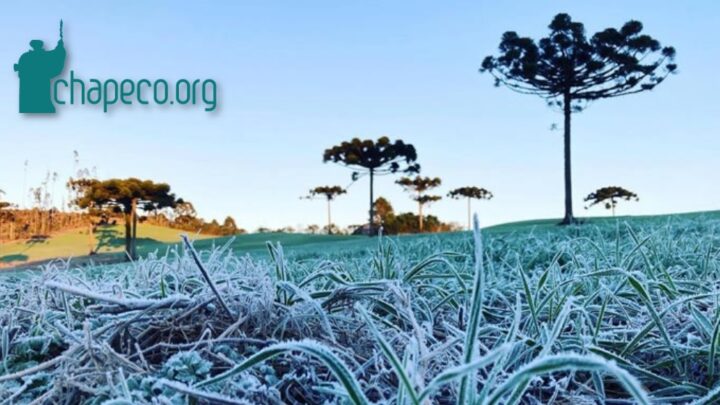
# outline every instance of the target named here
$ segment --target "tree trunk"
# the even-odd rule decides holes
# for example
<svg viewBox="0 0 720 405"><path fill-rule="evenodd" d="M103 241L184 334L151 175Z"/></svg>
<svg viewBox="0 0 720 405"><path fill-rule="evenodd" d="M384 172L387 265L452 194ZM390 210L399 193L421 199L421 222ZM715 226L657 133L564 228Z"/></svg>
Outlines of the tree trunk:
<svg viewBox="0 0 720 405"><path fill-rule="evenodd" d="M125 209L124 213L125 231L125 249L126 255L131 256L131 246L132 230L132 226L131 209Z"/></svg>
<svg viewBox="0 0 720 405"><path fill-rule="evenodd" d="M469 197L467 197L467 225L469 232L471 229L471 198Z"/></svg>
<svg viewBox="0 0 720 405"><path fill-rule="evenodd" d="M422 232L423 225L422 214L422 203L418 203L418 223L421 234Z"/></svg>
<svg viewBox="0 0 720 405"><path fill-rule="evenodd" d="M368 229L369 236L375 236L374 227L374 197L373 192L374 192L373 188L374 184L373 185L374 179L374 169L370 169L369 179L370 187L370 203Z"/></svg>
<svg viewBox="0 0 720 405"><path fill-rule="evenodd" d="M96 247L95 239L93 230L94 227L91 221L88 225L88 247L89 255L93 255L95 253Z"/></svg>
<svg viewBox="0 0 720 405"><path fill-rule="evenodd" d="M577 223L573 214L572 199L572 186L571 163L571 116L572 112L571 107L571 96L569 92L565 92L563 103L564 111L564 177L565 199L565 214L561 224L566 225Z"/></svg>
<svg viewBox="0 0 720 405"><path fill-rule="evenodd" d="M331 201L328 197L327 202L327 209L328 229L328 235L332 235L332 231L331 224L332 226L331 215Z"/></svg>
<svg viewBox="0 0 720 405"><path fill-rule="evenodd" d="M135 260L137 259L137 251L136 247L137 241L137 200L133 200L132 205L132 228L131 249L130 254L132 259Z"/></svg>

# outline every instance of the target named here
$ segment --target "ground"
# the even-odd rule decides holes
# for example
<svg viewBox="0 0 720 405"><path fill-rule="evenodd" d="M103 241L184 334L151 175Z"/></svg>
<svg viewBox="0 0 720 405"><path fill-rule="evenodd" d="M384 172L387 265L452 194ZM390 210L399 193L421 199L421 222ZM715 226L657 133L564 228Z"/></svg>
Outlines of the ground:
<svg viewBox="0 0 720 405"><path fill-rule="evenodd" d="M132 263L79 267L61 261L46 265L42 269L0 273L0 397L12 402L101 404L204 403L342 403L465 404L609 403L716 404L720 399L720 290L720 215L716 212L673 216L592 220L580 226L559 227L546 220L509 224L480 231L399 237L310 240L298 235L250 235L232 240L196 241L196 249L169 246ZM274 243L259 254L263 241L287 237L288 245Z"/></svg>
<svg viewBox="0 0 720 405"><path fill-rule="evenodd" d="M123 261L124 229L121 225L102 227L96 236L95 249L99 255L87 257L90 247L86 228L55 235L46 240L32 241L22 241L0 244L0 269L18 266L26 267L55 258L73 258L76 263L101 263ZM253 254L266 252L266 242L270 241L282 244L285 248L301 252L324 252L330 250L364 249L374 245L373 239L361 236L267 233L238 235L234 237L217 237L199 234L189 234L197 249L206 249L216 246L223 245L232 239L231 248L238 254L248 253ZM138 228L138 251L141 256L157 251L161 252L179 244L180 236L189 232L158 226L140 224ZM509 223L486 228L487 232L500 233L555 229L559 219L543 219ZM662 221L669 216L660 216L604 218L585 218L584 222L597 224L617 220L630 220L636 223L646 221ZM673 215L678 218L691 218L698 215L715 218L720 216L720 211ZM406 235L404 239L424 238L442 235L453 235L449 233L432 235Z"/></svg>
<svg viewBox="0 0 720 405"><path fill-rule="evenodd" d="M88 235L88 229L84 228L62 233L51 235L48 239L26 240L0 244L0 266L16 265L56 258L78 257L88 255L92 247L99 255L122 252L124 248L124 227L120 225L99 227L93 241ZM160 248L165 244L176 243L182 234L187 232L169 228L151 225L139 224L138 229L138 246L141 251L145 252ZM198 239L205 239L211 237L204 235L192 235Z"/></svg>

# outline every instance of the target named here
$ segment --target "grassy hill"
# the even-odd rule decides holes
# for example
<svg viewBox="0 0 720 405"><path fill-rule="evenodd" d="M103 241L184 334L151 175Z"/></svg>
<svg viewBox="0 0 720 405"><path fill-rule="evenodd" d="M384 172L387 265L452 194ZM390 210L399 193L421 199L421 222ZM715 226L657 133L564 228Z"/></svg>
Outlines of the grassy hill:
<svg viewBox="0 0 720 405"><path fill-rule="evenodd" d="M286 251L304 255L314 255L332 252L341 252L362 250L377 246L377 239L361 236L263 233L240 235L233 237L218 237L194 234L190 235L197 249L202 250L224 245L232 239L231 248L237 254L263 254L267 252L266 242L280 243ZM47 240L14 242L0 245L0 268L34 263L51 259L72 257L78 260L89 260L90 240L87 231L83 229L53 236ZM138 228L138 251L141 256L157 251L161 253L179 244L180 237L185 231L150 225L141 224ZM124 232L122 226L104 227L97 235L94 242L98 254L90 258L95 262L123 260ZM704 217L715 219L720 218L720 211L701 212L666 215L582 218L583 223L598 224L629 221L638 224L650 222L672 221L676 219ZM503 224L485 228L488 233L508 233L530 231L539 232L557 229L558 219L541 219ZM418 239L444 239L463 234L463 232L437 234L405 235L397 237L407 241Z"/></svg>
<svg viewBox="0 0 720 405"><path fill-rule="evenodd" d="M699 217L710 219L716 219L720 218L720 211L704 211L700 212L696 212L656 215L630 216L602 217L595 217L579 218L582 224L593 224L598 225L616 222L620 221L621 223L627 221L640 224L651 222L670 221L681 219L691 219ZM485 228L487 231L504 233L509 232L522 231L530 229L543 230L554 229L561 220L559 217L552 219L538 219L506 223Z"/></svg>
<svg viewBox="0 0 720 405"><path fill-rule="evenodd" d="M93 249L100 255L123 252L124 243L124 229L122 225L102 227L93 239L89 237L87 229L79 229L51 236L47 239L37 239L0 244L0 266L17 265L55 258L61 258L85 256ZM180 235L187 232L175 229L151 225L139 224L138 229L138 244L140 252L148 252L176 242L180 239ZM200 235L192 235L196 239L205 239L212 236Z"/></svg>
<svg viewBox="0 0 720 405"><path fill-rule="evenodd" d="M52 236L48 239L23 241L0 244L0 268L7 267L21 266L57 258L76 258L76 260L91 260L97 262L110 262L124 259L124 229L122 225L102 227L92 240L84 228ZM207 249L213 246L223 245L233 238L232 249L241 253L253 253L266 252L266 241L280 242L284 247L291 248L316 249L327 248L329 242L338 247L369 243L371 239L366 237L342 235L325 235L264 233L241 235L234 237L217 237L210 235L190 234L198 249ZM138 229L138 254L143 257L154 251L162 252L179 244L182 234L189 234L186 231L151 225L139 224ZM88 258L90 250L95 250L97 254Z"/></svg>

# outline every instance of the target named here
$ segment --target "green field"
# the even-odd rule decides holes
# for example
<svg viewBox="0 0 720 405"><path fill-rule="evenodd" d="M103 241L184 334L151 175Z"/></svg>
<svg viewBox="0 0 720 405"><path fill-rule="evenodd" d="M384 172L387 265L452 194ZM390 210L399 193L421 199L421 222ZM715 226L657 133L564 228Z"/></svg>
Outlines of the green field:
<svg viewBox="0 0 720 405"><path fill-rule="evenodd" d="M86 257L90 249L90 240L85 229L54 235L45 241L22 241L0 244L0 267L21 266L56 258L74 258L79 262L115 262L123 260L124 228L119 226L102 228L97 234L93 247L99 255ZM196 248L201 250L223 245L232 239L231 249L237 254L251 254L266 253L266 242L279 243L291 252L309 255L325 253L332 251L344 251L371 248L377 243L374 239L360 236L264 233L239 235L234 237L217 237L195 234L188 235L195 241ZM138 228L138 251L141 257L154 252L162 253L179 245L180 236L188 232L169 228L140 224ZM607 218L584 218L585 224L601 224L628 221L638 223L663 221L701 216L705 218L720 218L720 211L652 216ZM553 230L557 228L558 219L543 219L502 224L485 228L488 233L504 233ZM399 238L406 240L452 237L451 234L404 235Z"/></svg>
<svg viewBox="0 0 720 405"><path fill-rule="evenodd" d="M122 252L124 248L124 227L118 225L114 226L101 227L92 240L88 235L88 230L84 228L51 236L45 240L20 241L0 244L0 265L18 265L55 258L79 257L88 255L91 250L95 250L99 255ZM164 227L142 224L138 225L138 246L143 253L160 248L169 243L176 243L182 234L186 232ZM197 239L204 239L209 237L204 235L192 235Z"/></svg>
<svg viewBox="0 0 720 405"><path fill-rule="evenodd" d="M96 234L92 247L98 254L87 258L88 253L91 249L91 241L85 229L62 233L41 241L22 241L0 244L0 267L20 266L57 258L74 258L79 261L93 260L97 262L122 260L124 247L124 228L120 225L111 227L104 227ZM370 238L354 236L317 235L273 233L240 235L233 237L219 237L197 234L190 234L186 231L157 226L140 224L138 228L138 252L141 257L151 253L158 252L162 253L179 245L182 235L187 234L194 241L198 249L208 249L215 245L222 245L233 239L232 248L238 252L255 253L266 250L266 241L274 241L288 247L303 247L309 249L323 249L319 245L330 243L345 246L357 241L364 242Z"/></svg>
<svg viewBox="0 0 720 405"><path fill-rule="evenodd" d="M376 238L265 234L196 241L197 254L165 244L146 246L157 251L135 262L88 267L60 261L40 271L8 272L0 276L0 397L26 402L38 400L86 404L217 403L369 403L586 404L603 403L720 404L720 214L712 212L671 216L591 219L581 226L559 227L549 220L506 224L474 232ZM265 241L281 242L268 248Z"/></svg>

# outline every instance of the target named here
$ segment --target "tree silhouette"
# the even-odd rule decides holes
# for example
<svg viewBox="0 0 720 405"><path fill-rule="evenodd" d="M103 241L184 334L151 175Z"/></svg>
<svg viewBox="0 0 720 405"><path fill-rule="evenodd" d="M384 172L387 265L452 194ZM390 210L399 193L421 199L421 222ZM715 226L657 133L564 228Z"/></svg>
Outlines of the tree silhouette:
<svg viewBox="0 0 720 405"><path fill-rule="evenodd" d="M89 208L110 209L123 214L125 222L125 250L129 258L133 259L137 258L136 242L137 236L137 210L151 211L166 208L174 208L178 203L182 203L182 199L177 199L174 194L170 193L170 185L163 183L155 183L149 180L142 180L134 178L126 179L111 179L102 181L91 179L70 180L69 186L78 193L74 202L78 207L84 209Z"/></svg>
<svg viewBox="0 0 720 405"><path fill-rule="evenodd" d="M421 167L417 162L417 154L414 146L399 140L392 142L384 136L375 141L367 139L363 140L355 138L325 150L323 156L323 162L332 162L359 169L353 172L352 178L354 182L364 174L369 174L370 200L368 231L369 235L375 235L373 197L374 177L378 175L393 174L398 172L411 173L418 173Z"/></svg>
<svg viewBox="0 0 720 405"><path fill-rule="evenodd" d="M418 218L419 224L418 228L420 232L422 232L424 223L423 216L423 207L427 204L438 201L443 197L435 195L426 195L425 193L429 190L440 186L442 182L440 178L436 177L435 178L416 176L415 178L403 177L396 181L396 183L403 187L404 190L412 194L412 199L418 203Z"/></svg>
<svg viewBox="0 0 720 405"><path fill-rule="evenodd" d="M332 234L331 206L331 202L338 196L346 193L346 190L341 187L342 186L319 186L314 188L309 191L309 195L310 196L306 197L311 199L320 196L325 198L327 202L327 218L328 222L327 229L328 234Z"/></svg>
<svg viewBox="0 0 720 405"><path fill-rule="evenodd" d="M0 210L6 208L10 207L12 205L8 202L7 202L0 200ZM2 197L6 194L5 193L1 188L0 190L0 197Z"/></svg>
<svg viewBox="0 0 720 405"><path fill-rule="evenodd" d="M469 186L467 187L462 187L452 190L448 193L448 197L455 199L463 198L467 198L467 212L468 230L472 229L471 228L471 199L477 199L481 200L484 199L488 200L493 198L493 194L489 191L483 188L479 188L474 186Z"/></svg>
<svg viewBox="0 0 720 405"><path fill-rule="evenodd" d="M565 215L562 224L576 223L572 208L571 143L571 114L582 110L591 101L650 91L678 68L674 63L675 49L671 47L662 47L658 41L642 33L643 25L638 21L628 21L620 29L608 28L587 39L583 24L572 20L568 14L557 14L549 26L550 35L535 42L531 38L521 37L515 32L509 31L504 34L499 46L500 56L489 56L484 59L480 71L489 73L495 78L496 86L503 85L519 93L536 95L545 99L551 107L561 107L564 115L564 167Z"/></svg>
<svg viewBox="0 0 720 405"><path fill-rule="evenodd" d="M605 202L605 209L612 209L612 215L615 216L615 208L618 200L635 201L639 201L638 195L621 187L615 186L610 186L601 188L590 194L583 200L587 202L591 203L585 207L587 209L597 204Z"/></svg>

